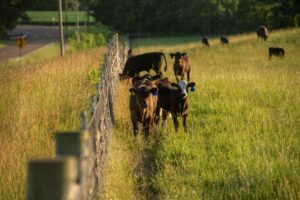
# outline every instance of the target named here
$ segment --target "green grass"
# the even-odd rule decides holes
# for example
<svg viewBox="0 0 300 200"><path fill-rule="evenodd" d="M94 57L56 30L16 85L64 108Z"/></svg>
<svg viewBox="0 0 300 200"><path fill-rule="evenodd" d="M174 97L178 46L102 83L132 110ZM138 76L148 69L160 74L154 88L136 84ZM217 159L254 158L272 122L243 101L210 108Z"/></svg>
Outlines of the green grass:
<svg viewBox="0 0 300 200"><path fill-rule="evenodd" d="M5 47L9 45L13 45L17 42L14 41L8 40L0 40L0 49Z"/></svg>
<svg viewBox="0 0 300 200"><path fill-rule="evenodd" d="M96 48L88 51L65 55L63 58L57 56L33 62L24 62L21 67L18 63L5 63L0 65L0 150L0 199L26 199L26 188L27 164L30 159L37 158L48 158L54 156L54 132L61 130L79 130L80 126L80 111L89 109L90 95L95 93L95 81L98 77L94 76L95 71L99 70L99 65L103 62L104 48ZM41 56L52 48L50 44L50 47L28 55L27 59L34 59Z"/></svg>
<svg viewBox="0 0 300 200"><path fill-rule="evenodd" d="M59 46L57 43L52 43L44 47L38 49L20 57L10 59L9 61L4 64L2 64L1 63L0 68L2 67L13 66L11 67L27 64L31 64L40 62L45 61L58 56L60 51Z"/></svg>
<svg viewBox="0 0 300 200"><path fill-rule="evenodd" d="M28 16L30 21L33 22L38 22L42 23L44 22L48 23L52 23L53 17L55 18L56 24L59 22L59 18L58 13L57 11L26 11L26 13ZM63 12L63 21L65 22L69 22L76 23L77 18L76 13L76 11L69 11L67 12ZM79 21L81 22L85 22L86 20L86 12L82 11L80 11L79 14ZM89 22L94 22L94 18L90 16ZM67 15L67 20L66 18Z"/></svg>
<svg viewBox="0 0 300 200"><path fill-rule="evenodd" d="M188 118L188 134L184 133L181 123L179 132L175 132L170 117L166 130L160 130L158 134L150 137L150 141L146 142L139 136L135 142L133 138L128 105L129 86L122 83L118 91L120 96L117 101L117 127L113 138L109 163L119 163L118 167L109 164L104 193L105 199L154 199L298 199L300 195L300 88L300 28L272 32L267 42L258 41L255 34L249 34L230 36L230 44L226 46L220 45L218 39L212 39L210 48L203 47L199 39L195 38L183 38L181 42L171 45L169 39L147 39L133 42L133 50L136 54L149 51L163 51L167 54L178 51L184 51L189 55L192 69L191 80L196 82L196 92L189 94L190 106ZM268 46L277 46L285 48L287 54L284 59L276 58L268 59ZM169 68L166 75L175 81L172 69L172 60L167 55ZM117 196L117 194L126 194L126 196ZM112 149L115 145L119 148ZM180 37L175 40L180 41Z"/></svg>

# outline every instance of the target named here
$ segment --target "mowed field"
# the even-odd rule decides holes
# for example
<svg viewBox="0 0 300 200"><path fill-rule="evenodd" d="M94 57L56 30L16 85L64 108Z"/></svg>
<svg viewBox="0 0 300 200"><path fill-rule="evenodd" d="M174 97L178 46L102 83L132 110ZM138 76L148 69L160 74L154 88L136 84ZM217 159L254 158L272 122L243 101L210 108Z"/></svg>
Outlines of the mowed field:
<svg viewBox="0 0 300 200"><path fill-rule="evenodd" d="M200 37L178 38L162 38L135 40L132 45L134 54L155 51L162 51L167 54L168 70L164 75L175 81L172 68L173 62L170 58L169 53L178 51L187 53L191 62L191 81L196 82L196 91L189 94L190 108L188 118L188 133L183 132L182 123L178 132L174 131L172 120L169 118L167 128L151 135L147 142L141 134L134 139L128 104L129 100L129 84L125 81L120 83L118 88L116 129L112 137L109 153L109 160L105 174L103 194L103 199L284 199L300 199L300 37L300 28L270 32L270 38L265 42L258 40L255 33L241 35L229 36L230 45L221 45L218 39L212 39L210 49L202 46ZM286 55L284 59L276 58L268 59L268 49L271 45L285 48Z"/></svg>
<svg viewBox="0 0 300 200"><path fill-rule="evenodd" d="M98 72L102 62L105 51L104 47L78 53L70 54L66 54L63 58L58 57L59 51L56 45L50 45L35 52L27 55L22 58L22 67L18 60L0 64L0 173L0 200L17 200L26 199L26 189L27 164L30 159L37 158L49 158L53 157L55 152L54 141L55 132L61 130L80 130L80 115L81 111L89 109L90 95L95 93L95 84L99 77Z"/></svg>
<svg viewBox="0 0 300 200"><path fill-rule="evenodd" d="M28 15L30 22L47 23L53 23L53 18L55 18L55 22L56 24L59 23L59 18L58 11L26 11L27 16ZM68 12L63 12L63 21L65 22L69 22L76 23L77 19L77 15L76 11L66 11ZM86 20L86 12L84 11L79 11L79 21L81 22L85 22ZM94 18L90 16L89 22L94 22Z"/></svg>

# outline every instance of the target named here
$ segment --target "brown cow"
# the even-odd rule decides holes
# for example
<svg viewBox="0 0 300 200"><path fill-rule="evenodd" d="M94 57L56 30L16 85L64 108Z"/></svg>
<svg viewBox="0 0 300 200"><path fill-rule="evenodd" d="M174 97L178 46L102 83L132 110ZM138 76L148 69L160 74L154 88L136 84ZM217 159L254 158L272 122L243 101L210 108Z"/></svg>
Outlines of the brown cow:
<svg viewBox="0 0 300 200"><path fill-rule="evenodd" d="M170 54L171 58L175 57L173 68L176 80L178 82L179 80L177 76L181 76L181 80L183 80L186 72L187 76L187 80L189 83L190 77L190 64L188 56L184 53L176 52L177 53L172 53Z"/></svg>
<svg viewBox="0 0 300 200"><path fill-rule="evenodd" d="M189 86L194 91L195 82L188 83L188 82L184 80L181 80L178 84L176 83L172 83L171 86L162 84L158 84L158 98L155 117L155 122L158 126L160 115L159 117L160 110L161 108L166 111L171 113L174 125L176 131L178 130L179 124L177 118L178 115L182 116L182 120L184 129L187 133L187 127L186 123L188 111L188 95L187 95ZM163 115L163 120L166 121L167 119L167 114Z"/></svg>
<svg viewBox="0 0 300 200"><path fill-rule="evenodd" d="M258 27L257 31L256 31L258 39L259 39L259 38L263 40L267 40L268 36L268 30L265 26L262 26Z"/></svg>
<svg viewBox="0 0 300 200"><path fill-rule="evenodd" d="M138 126L140 122L141 123L143 128L142 128L144 133L147 138L149 133L149 132L153 125L154 116L157 104L157 94L156 96L157 89L156 85L151 81L146 78L143 79L137 80L133 80L133 86L129 91L131 92L130 99L130 106L131 118L133 126L133 130L134 136L136 136L139 130Z"/></svg>
<svg viewBox="0 0 300 200"><path fill-rule="evenodd" d="M140 72L145 71L149 72L152 68L157 74L161 74L160 70L164 59L165 63L165 66L164 71L168 70L167 69L167 64L166 59L164 53L160 52L152 52L150 53L146 53L129 57L125 64L123 71L121 74L119 74L121 80L124 79L128 78L132 78L139 75Z"/></svg>

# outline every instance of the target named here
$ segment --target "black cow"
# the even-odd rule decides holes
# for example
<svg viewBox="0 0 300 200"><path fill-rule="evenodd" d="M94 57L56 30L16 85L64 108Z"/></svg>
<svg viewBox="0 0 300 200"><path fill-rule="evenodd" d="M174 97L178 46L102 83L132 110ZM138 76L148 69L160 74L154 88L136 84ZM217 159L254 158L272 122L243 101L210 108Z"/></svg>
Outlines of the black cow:
<svg viewBox="0 0 300 200"><path fill-rule="evenodd" d="M285 50L283 48L275 47L270 47L269 50L269 58L270 60L272 56L277 56L279 57L284 58L285 54Z"/></svg>
<svg viewBox="0 0 300 200"><path fill-rule="evenodd" d="M184 130L187 131L187 127L186 123L188 111L188 95L187 97L188 88L192 88L193 91L194 89L195 83L193 82L189 83L185 80L181 80L178 84L176 83L172 83L171 86L159 83L158 86L158 98L156 112L154 121L158 126L160 115L160 110L163 109L163 110L171 113L174 125L176 131L178 131L179 124L177 118L178 115L182 116L182 119ZM163 120L166 121L167 119L167 114L163 115Z"/></svg>
<svg viewBox="0 0 300 200"><path fill-rule="evenodd" d="M258 27L257 31L256 31L258 39L267 40L268 36L268 30L265 26L261 26L259 27Z"/></svg>
<svg viewBox="0 0 300 200"><path fill-rule="evenodd" d="M224 36L221 36L220 38L220 42L223 44L228 44L229 42L228 38Z"/></svg>
<svg viewBox="0 0 300 200"><path fill-rule="evenodd" d="M210 46L209 43L208 38L206 37L202 37L202 44L208 47Z"/></svg>
<svg viewBox="0 0 300 200"><path fill-rule="evenodd" d="M123 71L121 74L119 74L121 80L124 79L128 78L132 78L139 75L140 72L145 71L149 72L152 68L157 74L162 74L160 70L163 63L163 59L165 62L165 66L164 71L168 70L167 69L167 64L166 59L164 53L160 52L154 52L150 53L147 53L129 57L125 64Z"/></svg>

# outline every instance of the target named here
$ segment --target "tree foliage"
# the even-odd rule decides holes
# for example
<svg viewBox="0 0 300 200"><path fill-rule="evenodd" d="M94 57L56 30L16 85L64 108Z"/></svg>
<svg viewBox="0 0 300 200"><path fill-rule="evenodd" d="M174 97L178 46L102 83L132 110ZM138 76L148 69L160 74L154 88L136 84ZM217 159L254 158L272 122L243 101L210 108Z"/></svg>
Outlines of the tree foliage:
<svg viewBox="0 0 300 200"><path fill-rule="evenodd" d="M295 26L298 26L300 15L299 0L166 0L162 1L156 0L91 0L90 7L96 20L117 30L124 32L137 32L176 33L200 33L204 34L215 33L232 33L252 30L261 25L265 25L271 29Z"/></svg>
<svg viewBox="0 0 300 200"><path fill-rule="evenodd" d="M14 28L16 26L18 18L26 18L25 12L24 11L26 6L29 1L17 0L3 0L1 1L0 12L0 37L4 37L6 34L6 30L10 30Z"/></svg>

